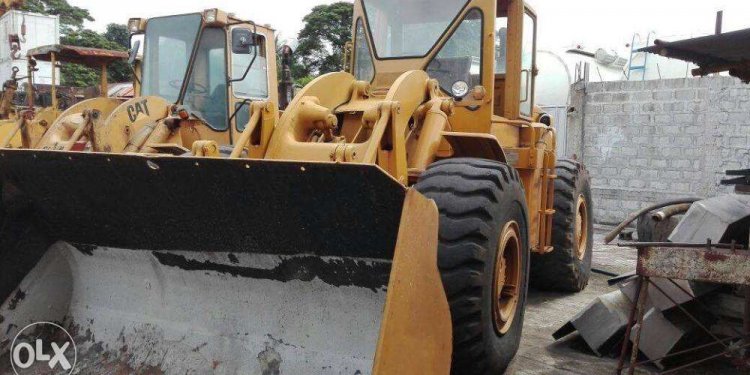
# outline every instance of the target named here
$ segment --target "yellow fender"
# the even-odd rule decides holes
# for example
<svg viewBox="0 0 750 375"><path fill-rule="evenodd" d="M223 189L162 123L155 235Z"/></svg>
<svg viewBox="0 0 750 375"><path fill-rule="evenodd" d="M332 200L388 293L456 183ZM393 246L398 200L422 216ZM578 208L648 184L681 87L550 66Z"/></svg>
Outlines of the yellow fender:
<svg viewBox="0 0 750 375"><path fill-rule="evenodd" d="M5 139L12 134L11 133L15 131L18 123L18 119L7 119L3 120L0 120L0 139ZM20 135L17 133L12 139L9 147L18 147L14 145L20 144Z"/></svg>
<svg viewBox="0 0 750 375"><path fill-rule="evenodd" d="M58 148L60 143L71 136L71 129L78 125L77 124L82 123L82 117L84 112L90 110L95 110L99 112L98 119L94 122L100 122L122 103L122 100L118 99L98 97L80 102L72 106L62 113L55 121L36 146L36 148Z"/></svg>

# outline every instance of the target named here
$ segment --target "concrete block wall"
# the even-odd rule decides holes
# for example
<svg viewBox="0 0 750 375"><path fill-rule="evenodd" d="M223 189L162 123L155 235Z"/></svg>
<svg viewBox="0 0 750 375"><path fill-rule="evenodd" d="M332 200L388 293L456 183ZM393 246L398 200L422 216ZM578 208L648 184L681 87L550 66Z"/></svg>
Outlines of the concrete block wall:
<svg viewBox="0 0 750 375"><path fill-rule="evenodd" d="M580 83L574 84L567 133L567 153L575 155L586 164L592 175L596 222L603 224L613 224L621 221L631 212L652 203L668 199L689 196L711 196L730 190L718 184L727 169L750 168L750 87L733 78L717 76L701 78L628 82Z"/></svg>

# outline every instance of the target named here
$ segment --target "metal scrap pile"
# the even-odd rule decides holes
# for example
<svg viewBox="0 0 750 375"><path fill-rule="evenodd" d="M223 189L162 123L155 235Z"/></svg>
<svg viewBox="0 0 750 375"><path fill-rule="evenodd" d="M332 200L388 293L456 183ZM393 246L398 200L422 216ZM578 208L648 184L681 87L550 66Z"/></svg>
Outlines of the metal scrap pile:
<svg viewBox="0 0 750 375"><path fill-rule="evenodd" d="M747 261L750 230L750 170L728 172L733 179L725 180L723 184L736 186L734 193L697 201L691 205L679 207L675 206L639 216L638 231L639 243L621 244L640 248L637 275L647 274L646 268L655 266L653 256L648 264L643 259L648 253L662 248L672 250L673 254L664 258L657 266L663 267L676 276L672 279L653 277L648 279L647 287L640 290L640 278L634 273L609 280L611 285L618 285L618 290L599 297L557 331L553 336L558 340L577 331L592 351L599 356L626 354L627 347L622 348L626 332L630 331L629 343L639 341L640 355L660 369L670 368L670 373L695 362L697 358L723 357L725 353L736 358L743 358L750 354L750 325L750 298L746 299L745 288L741 286L702 282L699 280L716 280L718 274L731 269L732 280L739 280L745 285L750 284L750 266ZM715 259L704 256L700 260L704 266L690 265L680 261L683 253L677 252L691 247L698 249L721 249L722 253L740 255L739 261L720 256ZM648 298L642 299L642 323L628 330L628 323L632 321L638 296L644 289ZM705 265L715 264L716 268Z"/></svg>

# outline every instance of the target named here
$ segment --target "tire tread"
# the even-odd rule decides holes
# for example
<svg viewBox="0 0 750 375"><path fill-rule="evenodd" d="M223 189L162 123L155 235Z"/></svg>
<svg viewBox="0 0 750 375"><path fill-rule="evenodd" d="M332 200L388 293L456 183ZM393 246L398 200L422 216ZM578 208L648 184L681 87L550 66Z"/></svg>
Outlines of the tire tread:
<svg viewBox="0 0 750 375"><path fill-rule="evenodd" d="M422 176L414 188L437 203L440 213L440 228L438 265L449 302L454 328L454 349L452 374L485 374L491 365L489 355L484 346L486 338L481 321L484 286L484 271L494 255L490 253L493 231L488 224L497 220L491 207L501 202L505 194L513 194L523 200L523 189L517 171L508 165L494 161L479 159L455 158L434 163Z"/></svg>

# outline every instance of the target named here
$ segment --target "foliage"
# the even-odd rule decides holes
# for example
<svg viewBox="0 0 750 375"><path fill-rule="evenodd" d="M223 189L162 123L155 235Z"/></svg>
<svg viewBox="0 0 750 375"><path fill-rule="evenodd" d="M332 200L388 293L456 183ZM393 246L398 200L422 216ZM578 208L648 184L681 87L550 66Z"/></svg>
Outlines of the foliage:
<svg viewBox="0 0 750 375"><path fill-rule="evenodd" d="M94 21L88 10L75 6L70 5L67 0L26 0L24 4L20 9L24 11L49 15L55 15L60 16L60 21L64 34L70 30L79 29L83 27L85 21Z"/></svg>
<svg viewBox="0 0 750 375"><path fill-rule="evenodd" d="M126 25L112 23L107 26L106 32L103 35L106 39L126 49L130 49L130 34Z"/></svg>
<svg viewBox="0 0 750 375"><path fill-rule="evenodd" d="M109 24L105 33L101 34L88 29L74 30L70 31L60 39L62 44L92 48L98 48L123 51L127 50L129 45L129 37L127 29L125 25ZM99 72L79 65L71 64L64 64L62 68L62 84L68 86L84 87L89 86L95 86L99 84ZM122 82L131 80L131 71L126 62L120 61L111 65L108 71L109 81L114 82Z"/></svg>
<svg viewBox="0 0 750 375"><path fill-rule="evenodd" d="M295 52L296 62L292 68L294 77L302 77L343 70L343 57L345 44L351 40L351 29L353 5L348 2L338 2L328 5L319 5L313 8L311 12L303 18L305 25L298 35L298 46Z"/></svg>
<svg viewBox="0 0 750 375"><path fill-rule="evenodd" d="M303 76L305 77L301 77L295 80L295 85L299 86L300 87L304 87L312 81L315 77L309 76Z"/></svg>
<svg viewBox="0 0 750 375"><path fill-rule="evenodd" d="M129 34L126 25L112 24L108 25L106 32L102 34L84 28L85 21L95 21L88 10L69 4L68 0L26 0L20 10L48 15L56 15L60 17L62 37L60 43L68 45L83 47L108 49L123 51L129 49ZM61 70L61 81L62 85L81 87L96 86L100 83L98 71L83 66L72 64L63 64ZM116 62L109 67L108 72L109 80L113 82L131 81L131 72L126 62Z"/></svg>

